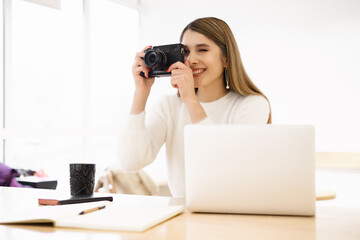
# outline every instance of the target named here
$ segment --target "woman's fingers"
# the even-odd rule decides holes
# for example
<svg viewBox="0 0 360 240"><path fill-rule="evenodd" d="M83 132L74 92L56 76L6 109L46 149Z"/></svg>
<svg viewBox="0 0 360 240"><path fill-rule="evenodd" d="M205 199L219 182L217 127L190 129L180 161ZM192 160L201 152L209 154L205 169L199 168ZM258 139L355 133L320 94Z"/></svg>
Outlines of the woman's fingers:
<svg viewBox="0 0 360 240"><path fill-rule="evenodd" d="M153 47L152 46L149 46L145 47L142 51L142 52L146 52L144 51Z"/></svg>
<svg viewBox="0 0 360 240"><path fill-rule="evenodd" d="M170 68L166 71L168 72L172 72L175 69L184 69L191 70L189 66L188 64L188 66L183 63L179 61L174 63L169 67Z"/></svg>
<svg viewBox="0 0 360 240"><path fill-rule="evenodd" d="M171 77L175 77L176 76L184 73L184 71L179 69L173 69L171 72Z"/></svg>
<svg viewBox="0 0 360 240"><path fill-rule="evenodd" d="M178 85L175 83L171 82L172 87L178 89Z"/></svg>
<svg viewBox="0 0 360 240"><path fill-rule="evenodd" d="M186 77L185 77L181 74L174 76L171 77L171 84L174 88L178 88L179 90L179 88L183 89L185 86L185 88L189 87L191 90L193 87L193 83L192 83L188 81L187 81Z"/></svg>
<svg viewBox="0 0 360 240"><path fill-rule="evenodd" d="M150 47L151 49L151 46L147 46L149 47L146 47L141 51L137 53L136 53L134 61L134 66L135 64L135 63L140 65L140 64L145 66L144 60L142 59L145 55L145 50L149 49Z"/></svg>
<svg viewBox="0 0 360 240"><path fill-rule="evenodd" d="M134 73L138 75L142 72L144 72L146 77L148 74L148 72L147 68L142 66L139 66L134 68Z"/></svg>
<svg viewBox="0 0 360 240"><path fill-rule="evenodd" d="M192 76L193 74L192 75L192 70L189 68L182 69L176 68L171 71L171 75L172 77L174 76L181 75L186 74L184 75Z"/></svg>
<svg viewBox="0 0 360 240"><path fill-rule="evenodd" d="M141 66L146 68L146 66L143 60L140 59L136 59L133 64L133 68L134 66L135 68Z"/></svg>
<svg viewBox="0 0 360 240"><path fill-rule="evenodd" d="M153 46L148 46L146 47L136 54L136 58L140 58L140 59L144 57L145 56L145 52L146 50L151 48Z"/></svg>
<svg viewBox="0 0 360 240"><path fill-rule="evenodd" d="M142 71L143 72L145 77L148 78L148 75L150 70L145 64L143 60L143 58L145 55L145 51L153 46L147 46L141 51L137 53L136 54L134 61L133 68L133 74L136 75L140 75Z"/></svg>

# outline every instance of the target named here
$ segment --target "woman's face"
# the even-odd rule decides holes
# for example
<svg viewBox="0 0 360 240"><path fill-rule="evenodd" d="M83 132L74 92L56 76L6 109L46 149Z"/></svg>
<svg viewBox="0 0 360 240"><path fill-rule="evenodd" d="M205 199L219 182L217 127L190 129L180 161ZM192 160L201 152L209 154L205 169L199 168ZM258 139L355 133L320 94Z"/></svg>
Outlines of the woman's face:
<svg viewBox="0 0 360 240"><path fill-rule="evenodd" d="M197 32L190 30L186 30L183 36L182 42L185 46L185 60L188 60L191 68L193 72L194 82L194 87L198 88L199 90L203 88L208 90L215 89L224 88L223 79L223 71L226 64L226 57L224 57L220 48L214 42L203 35Z"/></svg>

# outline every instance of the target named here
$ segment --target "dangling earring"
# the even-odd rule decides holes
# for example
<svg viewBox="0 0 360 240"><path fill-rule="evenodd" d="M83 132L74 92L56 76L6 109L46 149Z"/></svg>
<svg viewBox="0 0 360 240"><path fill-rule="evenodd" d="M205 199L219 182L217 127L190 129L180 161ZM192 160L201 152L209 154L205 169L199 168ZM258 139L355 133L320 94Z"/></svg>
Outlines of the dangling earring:
<svg viewBox="0 0 360 240"><path fill-rule="evenodd" d="M227 89L231 88L229 86L229 80L228 71L226 67L224 71L225 71L226 88Z"/></svg>

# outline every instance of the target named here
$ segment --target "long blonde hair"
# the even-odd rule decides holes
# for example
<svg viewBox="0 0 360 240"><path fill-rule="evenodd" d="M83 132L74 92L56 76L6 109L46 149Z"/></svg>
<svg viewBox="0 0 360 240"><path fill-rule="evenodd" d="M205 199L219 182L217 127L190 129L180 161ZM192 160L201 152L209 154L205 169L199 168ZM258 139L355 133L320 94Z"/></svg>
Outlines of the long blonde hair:
<svg viewBox="0 0 360 240"><path fill-rule="evenodd" d="M247 74L243 66L240 56L239 50L236 41L232 32L230 28L227 23L220 19L213 17L207 17L205 18L200 18L193 21L186 26L182 32L180 38L181 43L184 35L187 30L191 30L199 33L214 41L217 46L219 46L223 54L227 59L228 64L227 68L229 80L229 84L230 90L245 96L252 95L260 95L266 98L269 103L268 98L261 92L251 80ZM269 104L270 112L268 120L269 125L272 121L270 103ZM226 84L225 75L224 77L224 85Z"/></svg>

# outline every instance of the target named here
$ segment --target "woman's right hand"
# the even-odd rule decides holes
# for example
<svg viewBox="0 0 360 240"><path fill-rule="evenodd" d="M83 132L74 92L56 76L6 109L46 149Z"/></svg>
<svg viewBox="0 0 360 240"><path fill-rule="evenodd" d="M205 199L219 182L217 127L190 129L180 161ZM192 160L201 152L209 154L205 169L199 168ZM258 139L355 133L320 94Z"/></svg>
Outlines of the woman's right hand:
<svg viewBox="0 0 360 240"><path fill-rule="evenodd" d="M130 113L133 114L138 114L144 111L146 105L147 99L150 93L150 91L155 79L155 77L151 78L148 78L149 70L146 66L143 59L145 55L144 51L152 47L148 46L141 51L136 54L132 68L132 72L135 85L135 91L131 109ZM140 76L141 72L143 72L145 76L146 77Z"/></svg>
<svg viewBox="0 0 360 240"><path fill-rule="evenodd" d="M145 50L146 50L152 47L151 46L147 46L149 47L146 47L141 51L136 54L132 68L132 72L134 80L135 86L135 91L141 94L149 95L150 91L155 79L155 77L151 78L148 78L149 70L145 64L143 59L145 55ZM143 72L145 76L145 78L141 76L141 72Z"/></svg>

